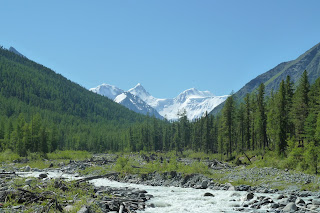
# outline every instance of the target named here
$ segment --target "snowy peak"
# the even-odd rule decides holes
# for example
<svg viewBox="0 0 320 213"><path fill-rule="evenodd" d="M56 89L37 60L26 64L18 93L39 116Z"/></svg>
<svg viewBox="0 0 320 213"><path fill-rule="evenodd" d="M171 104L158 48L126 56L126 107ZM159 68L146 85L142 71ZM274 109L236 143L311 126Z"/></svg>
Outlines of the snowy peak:
<svg viewBox="0 0 320 213"><path fill-rule="evenodd" d="M134 95L139 97L140 98L145 101L146 100L151 96L139 82L134 88L128 90L128 92L129 92Z"/></svg>
<svg viewBox="0 0 320 213"><path fill-rule="evenodd" d="M163 119L163 118L157 111L142 100L137 96L134 95L129 92L123 92L114 99L114 101L126 107L131 110L136 112L139 113L152 116L155 116L156 118Z"/></svg>
<svg viewBox="0 0 320 213"><path fill-rule="evenodd" d="M186 90L178 95L176 98L176 100L181 101L179 102L183 102L187 100L187 99L194 98L199 98L212 97L214 96L211 92L207 91L200 91L195 88L191 88L191 89Z"/></svg>
<svg viewBox="0 0 320 213"><path fill-rule="evenodd" d="M104 96L109 98L110 99L114 100L117 96L124 92L123 90L116 87L112 85L106 84L105 83L103 84L98 86L94 88L88 89L93 92Z"/></svg>
<svg viewBox="0 0 320 213"><path fill-rule="evenodd" d="M155 117L160 118L165 118L169 120L175 120L179 119L179 114L184 111L186 111L189 120L193 120L202 116L207 112L211 112L215 107L227 99L228 96L214 96L211 92L207 91L200 91L195 88L188 89L181 93L177 97L170 99L162 99L156 98L149 94L143 86L139 83L133 88L125 92L122 90L113 86L106 84L101 85L95 88L89 89L92 91L102 95L106 96L134 111L143 114L155 115Z"/></svg>

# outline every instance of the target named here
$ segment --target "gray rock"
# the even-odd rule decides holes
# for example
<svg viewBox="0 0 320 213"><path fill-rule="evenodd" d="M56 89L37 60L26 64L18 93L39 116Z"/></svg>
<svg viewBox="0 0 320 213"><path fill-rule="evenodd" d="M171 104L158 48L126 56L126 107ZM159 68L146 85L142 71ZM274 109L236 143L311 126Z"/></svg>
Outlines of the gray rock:
<svg viewBox="0 0 320 213"><path fill-rule="evenodd" d="M206 180L202 181L201 186L202 189L206 189L208 186L208 182L209 181Z"/></svg>
<svg viewBox="0 0 320 213"><path fill-rule="evenodd" d="M298 197L295 201L295 204L298 205L304 205L305 203L305 201L303 199L299 198Z"/></svg>
<svg viewBox="0 0 320 213"><path fill-rule="evenodd" d="M89 211L86 206L84 206L76 213L89 213Z"/></svg>
<svg viewBox="0 0 320 213"><path fill-rule="evenodd" d="M296 207L295 203L291 202L289 203L283 208L283 212L293 212L297 210L297 205Z"/></svg>
<svg viewBox="0 0 320 213"><path fill-rule="evenodd" d="M272 209L279 208L279 204L275 203L272 203L270 206Z"/></svg>
<svg viewBox="0 0 320 213"><path fill-rule="evenodd" d="M282 199L278 202L281 207L283 207L287 205L289 203L288 198L284 198Z"/></svg>
<svg viewBox="0 0 320 213"><path fill-rule="evenodd" d="M24 171L26 172L30 172L31 170L31 168L28 164L26 167L25 165Z"/></svg>
<svg viewBox="0 0 320 213"><path fill-rule="evenodd" d="M313 199L312 202L313 205L320 206L320 200L317 199Z"/></svg>
<svg viewBox="0 0 320 213"><path fill-rule="evenodd" d="M228 186L228 191L235 191L235 187L230 183L226 183L227 188Z"/></svg>
<svg viewBox="0 0 320 213"><path fill-rule="evenodd" d="M285 196L281 194L282 195L280 195L275 199L281 199L285 198Z"/></svg>

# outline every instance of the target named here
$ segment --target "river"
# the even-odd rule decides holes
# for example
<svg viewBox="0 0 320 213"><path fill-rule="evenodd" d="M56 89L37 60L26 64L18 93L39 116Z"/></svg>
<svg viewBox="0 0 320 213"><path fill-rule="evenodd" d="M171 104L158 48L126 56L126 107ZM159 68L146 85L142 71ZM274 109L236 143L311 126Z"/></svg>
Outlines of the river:
<svg viewBox="0 0 320 213"><path fill-rule="evenodd" d="M165 213L190 212L195 213L218 212L234 212L241 209L246 212L256 211L265 212L268 208L267 204L264 209L255 210L247 208L240 208L241 204L244 202L242 198L247 192L200 189L173 187L152 186L139 184L123 183L109 180L104 178L88 181L96 186L125 187L137 188L144 190L155 197L146 202L148 206L143 212L146 213ZM72 175L59 172L48 172L48 177L51 178L63 177L69 179L77 179L82 178ZM26 177L38 177L41 172L33 172L29 173L19 173ZM274 199L278 194L261 194L255 193L255 196L266 196ZM210 193L214 196L204 196L205 193Z"/></svg>

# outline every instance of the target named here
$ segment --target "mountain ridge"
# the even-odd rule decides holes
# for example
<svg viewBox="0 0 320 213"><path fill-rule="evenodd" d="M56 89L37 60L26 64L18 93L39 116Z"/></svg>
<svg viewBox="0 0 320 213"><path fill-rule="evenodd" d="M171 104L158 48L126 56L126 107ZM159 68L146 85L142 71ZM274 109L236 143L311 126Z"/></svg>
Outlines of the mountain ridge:
<svg viewBox="0 0 320 213"><path fill-rule="evenodd" d="M133 95L141 100L135 99L141 104L134 103L135 106L141 106L140 113L144 114L148 111L150 115L154 114L158 114L168 120L177 120L181 114L185 111L187 116L189 120L193 120L202 116L207 112L209 112L217 105L223 101L228 97L226 96L214 96L211 92L207 91L200 91L195 88L191 88L184 91L180 93L177 97L165 99L166 98L155 98L143 87L141 83L139 83L134 87L126 91ZM126 103L126 107L134 111L137 111L137 107L133 107L132 104L135 101L122 93L121 92L120 97L113 98L115 102L123 104ZM109 94L113 92L103 93L101 89L98 90L97 88L101 88L103 84L89 90L91 91L112 98ZM132 101L130 102L122 100L125 98L128 98ZM155 112L150 111L149 107L153 108ZM147 111L142 105L149 108ZM108 89L118 87L110 87L109 85Z"/></svg>
<svg viewBox="0 0 320 213"><path fill-rule="evenodd" d="M270 95L272 90L277 91L279 88L279 86L282 80L285 80L288 74L295 85L304 71L307 70L309 82L312 84L320 75L320 43L318 43L295 59L285 62L280 63L273 68L259 75L247 83L239 90L234 94L235 99L241 102L247 93L252 93L258 88L261 83L265 83L265 94L266 96ZM223 107L224 103L222 103L210 112L213 114L217 114Z"/></svg>

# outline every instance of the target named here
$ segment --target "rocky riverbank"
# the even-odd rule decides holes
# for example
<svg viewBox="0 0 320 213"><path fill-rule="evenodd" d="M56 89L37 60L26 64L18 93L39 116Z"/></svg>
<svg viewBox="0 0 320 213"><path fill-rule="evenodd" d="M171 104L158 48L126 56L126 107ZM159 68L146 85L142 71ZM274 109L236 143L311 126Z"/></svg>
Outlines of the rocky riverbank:
<svg viewBox="0 0 320 213"><path fill-rule="evenodd" d="M71 161L67 163L57 162L51 162L49 168L52 163L55 168L38 169L27 166L20 167L18 162L10 164L2 164L2 171L0 183L0 208L5 211L14 212L30 211L35 212L66 211L77 212L134 212L148 207L153 207L152 198L146 191L132 188L118 188L103 186L95 187L85 181L74 180L72 185L68 185L66 180L49 175L53 172L68 174L78 180L82 170L91 169L87 177L99 177L94 167L110 168L114 167L117 156L113 155L100 155L85 161ZM320 192L302 190L310 184L319 185L319 178L313 175L272 168L247 168L242 166L234 167L215 160L204 163L209 167L212 175L194 174L185 174L174 171L158 173L154 172L135 174L111 174L108 178L115 181L155 186L190 188L199 189L232 191L229 202L235 211L249 212L261 209L273 212L288 212L292 211L307 212L320 212ZM19 177L19 172L37 172L40 174L35 178ZM72 191L74 186L81 190L77 194L67 195L67 191ZM142 168L145 161L153 159L138 156ZM178 159L186 164L192 163L192 159ZM214 197L215 193L209 192L202 195L208 197ZM85 192L85 198L78 195ZM15 201L8 204L8 199ZM57 195L57 191L62 194ZM246 192L245 194L237 192Z"/></svg>

